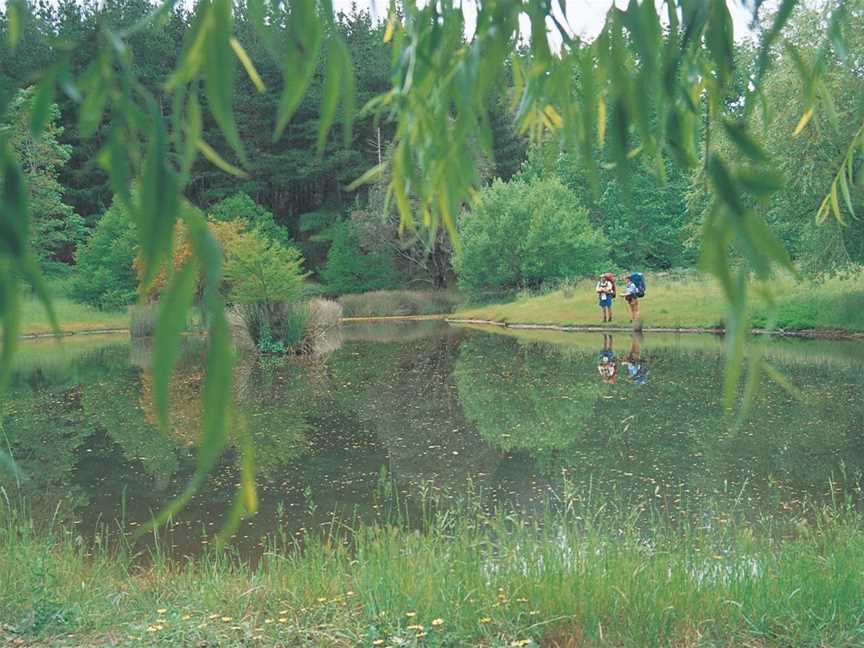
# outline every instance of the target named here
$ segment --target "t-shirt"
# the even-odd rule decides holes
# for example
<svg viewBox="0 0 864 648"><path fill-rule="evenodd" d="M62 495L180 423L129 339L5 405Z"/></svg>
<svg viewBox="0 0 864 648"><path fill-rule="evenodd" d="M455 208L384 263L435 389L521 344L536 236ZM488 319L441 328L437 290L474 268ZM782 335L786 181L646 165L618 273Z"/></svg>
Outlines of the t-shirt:
<svg viewBox="0 0 864 648"><path fill-rule="evenodd" d="M611 296L613 289L613 284L608 281L605 280L598 282L596 290L600 293L601 297L606 296Z"/></svg>

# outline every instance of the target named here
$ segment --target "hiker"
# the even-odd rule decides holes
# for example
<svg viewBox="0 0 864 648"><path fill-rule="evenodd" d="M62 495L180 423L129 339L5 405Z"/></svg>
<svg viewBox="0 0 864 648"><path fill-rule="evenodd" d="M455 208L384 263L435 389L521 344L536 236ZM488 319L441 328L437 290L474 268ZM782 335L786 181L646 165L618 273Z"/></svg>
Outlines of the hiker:
<svg viewBox="0 0 864 648"><path fill-rule="evenodd" d="M612 347L613 341L612 335L604 334L603 339L603 348L599 355L598 366L598 370L604 383L607 384L615 384L617 367L614 352Z"/></svg>
<svg viewBox="0 0 864 648"><path fill-rule="evenodd" d="M598 296L604 323L612 321L612 305L615 294L615 279L613 273L603 273L599 278L596 288Z"/></svg>
<svg viewBox="0 0 864 648"><path fill-rule="evenodd" d="M643 337L641 332L636 331L632 333L631 340L631 346L625 362L628 374L627 377L627 382L637 385L644 385L647 381L647 366L641 355L641 344Z"/></svg>
<svg viewBox="0 0 864 648"><path fill-rule="evenodd" d="M630 321L634 323L634 328L641 331L641 323L638 299L645 296L645 284L643 274L635 272L627 276L627 281L625 289L625 301L627 302L630 313Z"/></svg>

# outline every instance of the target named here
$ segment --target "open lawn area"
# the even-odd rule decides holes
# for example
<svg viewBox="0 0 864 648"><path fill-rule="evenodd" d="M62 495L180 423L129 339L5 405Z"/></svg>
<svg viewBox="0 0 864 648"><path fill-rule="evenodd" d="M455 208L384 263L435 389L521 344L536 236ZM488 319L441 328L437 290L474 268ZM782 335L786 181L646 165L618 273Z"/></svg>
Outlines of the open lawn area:
<svg viewBox="0 0 864 648"><path fill-rule="evenodd" d="M87 305L76 302L62 295L57 290L53 290L52 301L59 323L62 332L75 332L95 330L125 328L129 328L129 317L127 311L103 311ZM52 329L44 307L35 296L27 295L21 299L21 335L50 333Z"/></svg>
<svg viewBox="0 0 864 648"><path fill-rule="evenodd" d="M776 300L773 313L768 300L760 295L756 285L750 294L753 327L769 327L773 316L775 327L786 330L812 329L858 331L864 330L864 288L856 278L835 279L824 283L797 283L788 277L771 283ZM647 274L647 296L639 302L644 327L722 327L727 306L718 284L712 277L693 275L684 279L662 274ZM472 307L467 306L457 311L456 317L513 323L571 325L597 325L602 323L592 278L544 294L519 296L512 302ZM629 321L626 302L620 296L615 301L612 325L627 325ZM619 282L619 295L624 293Z"/></svg>

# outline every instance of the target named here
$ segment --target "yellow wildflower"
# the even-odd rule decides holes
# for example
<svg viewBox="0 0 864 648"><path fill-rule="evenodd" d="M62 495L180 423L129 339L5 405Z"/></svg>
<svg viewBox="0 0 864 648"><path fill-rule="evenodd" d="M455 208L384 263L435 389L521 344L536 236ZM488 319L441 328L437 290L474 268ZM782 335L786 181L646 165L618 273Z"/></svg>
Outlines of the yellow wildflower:
<svg viewBox="0 0 864 648"><path fill-rule="evenodd" d="M225 622L229 622L233 620L233 617L227 616L222 616L221 619L221 621Z"/></svg>
<svg viewBox="0 0 864 648"><path fill-rule="evenodd" d="M167 611L167 609L165 608L161 608L156 610L158 615L159 614L161 615L166 613Z"/></svg>
<svg viewBox="0 0 864 648"><path fill-rule="evenodd" d="M406 626L406 629L411 630L421 631L424 630L424 626L419 624L414 624Z"/></svg>
<svg viewBox="0 0 864 648"><path fill-rule="evenodd" d="M421 638L427 635L427 633L425 632L419 632L414 636L417 638Z"/></svg>
<svg viewBox="0 0 864 648"><path fill-rule="evenodd" d="M528 639L522 639L524 640L519 640L513 641L510 645L515 648L526 646L532 643L532 640Z"/></svg>
<svg viewBox="0 0 864 648"><path fill-rule="evenodd" d="M191 615L187 614L186 614L181 617L181 620L187 620L191 619Z"/></svg>
<svg viewBox="0 0 864 648"><path fill-rule="evenodd" d="M416 612L412 612L406 612L405 615L406 617L411 618L416 616Z"/></svg>
<svg viewBox="0 0 864 648"><path fill-rule="evenodd" d="M323 603L327 601L327 599L322 597L318 597L317 599L316 597L316 602L321 603Z"/></svg>
<svg viewBox="0 0 864 648"><path fill-rule="evenodd" d="M379 646L384 644L384 640L382 639L377 639L372 641L372 645L375 646Z"/></svg>
<svg viewBox="0 0 864 648"><path fill-rule="evenodd" d="M442 618L435 618L431 623L432 626L438 626L443 625L444 621Z"/></svg>
<svg viewBox="0 0 864 648"><path fill-rule="evenodd" d="M492 619L489 617L484 617L479 620L479 623L483 624L487 624L491 623Z"/></svg>
<svg viewBox="0 0 864 648"><path fill-rule="evenodd" d="M264 620L265 625L266 624L271 624L273 623L273 619L268 618Z"/></svg>
<svg viewBox="0 0 864 648"><path fill-rule="evenodd" d="M285 617L280 617L279 619L279 623L283 623L281 624L287 623L288 619Z"/></svg>

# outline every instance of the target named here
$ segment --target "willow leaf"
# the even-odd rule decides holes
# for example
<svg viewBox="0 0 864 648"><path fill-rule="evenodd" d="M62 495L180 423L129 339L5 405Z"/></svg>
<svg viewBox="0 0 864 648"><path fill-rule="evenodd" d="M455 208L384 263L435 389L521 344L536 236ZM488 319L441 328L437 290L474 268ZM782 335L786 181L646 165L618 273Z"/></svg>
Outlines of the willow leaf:
<svg viewBox="0 0 864 648"><path fill-rule="evenodd" d="M153 396L159 424L164 434L168 435L170 426L169 417L169 393L171 374L180 355L180 338L186 324L186 316L194 295L196 272L194 264L188 261L174 275L160 301L160 307L154 335L153 370Z"/></svg>
<svg viewBox="0 0 864 648"><path fill-rule="evenodd" d="M30 112L30 132L33 137L39 137L47 124L50 117L51 106L54 96L56 77L56 68L51 67L44 73L37 86L35 94L32 101Z"/></svg>

